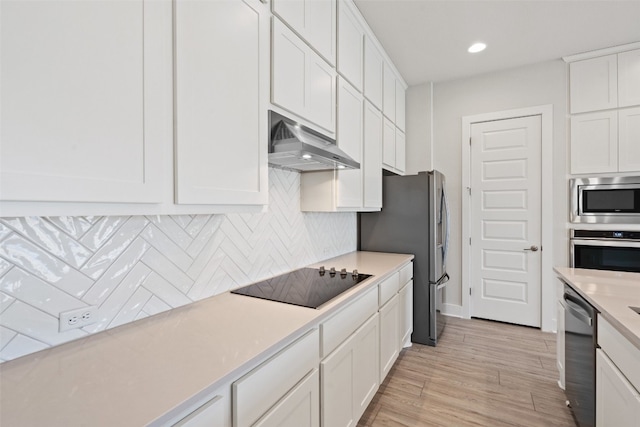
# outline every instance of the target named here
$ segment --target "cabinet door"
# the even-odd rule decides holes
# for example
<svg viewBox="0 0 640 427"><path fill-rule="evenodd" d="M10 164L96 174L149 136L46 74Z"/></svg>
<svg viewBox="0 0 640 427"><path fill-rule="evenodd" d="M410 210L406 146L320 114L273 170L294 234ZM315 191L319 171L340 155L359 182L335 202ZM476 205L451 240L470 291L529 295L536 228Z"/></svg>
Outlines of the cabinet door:
<svg viewBox="0 0 640 427"><path fill-rule="evenodd" d="M565 390L565 370L564 366L565 362L565 330L564 309L560 301L561 300L556 301L557 323L557 332L556 339L557 357L556 364L558 369L559 377L558 383L561 389Z"/></svg>
<svg viewBox="0 0 640 427"><path fill-rule="evenodd" d="M627 380L601 349L596 349L596 426L600 427L615 426L636 426L640 425L640 394Z"/></svg>
<svg viewBox="0 0 640 427"><path fill-rule="evenodd" d="M396 80L395 96L396 98L395 105L396 103L396 116L395 123L398 128L404 132L405 130L405 90L403 86L399 80Z"/></svg>
<svg viewBox="0 0 640 427"><path fill-rule="evenodd" d="M396 80L395 73L386 61L383 68L383 114L393 122L395 122L396 116L396 96L395 92L396 88Z"/></svg>
<svg viewBox="0 0 640 427"><path fill-rule="evenodd" d="M331 133L335 133L336 89L335 70L318 55L303 41L277 18L273 17L272 46L272 83L271 102L323 128Z"/></svg>
<svg viewBox="0 0 640 427"><path fill-rule="evenodd" d="M379 318L377 313L372 316L332 353L320 363L321 375L322 427L338 427L355 426L358 420L375 394L379 384L379 360L377 356L379 350L378 329Z"/></svg>
<svg viewBox="0 0 640 427"><path fill-rule="evenodd" d="M410 344L411 335L413 327L413 281L410 281L400 290L399 295L399 339L400 339L398 347L400 349Z"/></svg>
<svg viewBox="0 0 640 427"><path fill-rule="evenodd" d="M570 140L571 148L571 174L595 173L616 172L618 167L617 116L617 111L602 112L585 114L571 117L571 136Z"/></svg>
<svg viewBox="0 0 640 427"><path fill-rule="evenodd" d="M272 8L274 13L287 23L322 56L326 60L331 64L335 64L336 56L336 0L272 0Z"/></svg>
<svg viewBox="0 0 640 427"><path fill-rule="evenodd" d="M382 161L384 165L392 168L395 167L396 160L395 159L396 154L395 145L396 131L395 126L391 120L384 118L383 125L383 152Z"/></svg>
<svg viewBox="0 0 640 427"><path fill-rule="evenodd" d="M379 367L380 361L377 356L379 354L380 342L379 316L377 314L370 318L357 333L353 341L354 379L354 393L353 397L354 419L356 423L365 411L367 407L374 397L379 385Z"/></svg>
<svg viewBox="0 0 640 427"><path fill-rule="evenodd" d="M305 102L306 88L305 76L307 63L308 49L305 43L276 18L272 20L272 81L271 102L293 113L306 117L306 106Z"/></svg>
<svg viewBox="0 0 640 427"><path fill-rule="evenodd" d="M255 427L319 427L319 374L317 369L315 369L293 389L274 406L264 417L254 424Z"/></svg>
<svg viewBox="0 0 640 427"><path fill-rule="evenodd" d="M618 110L619 119L618 136L619 160L619 172L636 172L640 171L640 107Z"/></svg>
<svg viewBox="0 0 640 427"><path fill-rule="evenodd" d="M321 381L321 422L323 427L344 427L355 426L357 421L354 417L353 397L354 395L353 371L354 365L354 353L352 344L350 339L346 341L330 355L320 363Z"/></svg>
<svg viewBox="0 0 640 427"><path fill-rule="evenodd" d="M406 141L404 132L403 132L396 128L395 143L395 166L398 171L404 174L406 167Z"/></svg>
<svg viewBox="0 0 640 427"><path fill-rule="evenodd" d="M44 2L22 1L0 1L0 26L3 30L0 54L2 101L0 152L0 200L151 203L162 201L162 188L167 150L172 141L171 22L171 1L64 1L53 0Z"/></svg>
<svg viewBox="0 0 640 427"><path fill-rule="evenodd" d="M369 36L365 36L364 45L364 95L374 106L381 110L383 107L383 74L384 60Z"/></svg>
<svg viewBox="0 0 640 427"><path fill-rule="evenodd" d="M618 54L618 101L619 107L624 107L636 105L640 105L640 49L635 50Z"/></svg>
<svg viewBox="0 0 640 427"><path fill-rule="evenodd" d="M338 96L338 109L339 115L338 120L337 145L348 155L361 164L361 168L356 170L339 170L337 174L338 181L337 196L337 206L345 208L360 208L363 203L363 169L362 152L363 130L363 97L358 91L341 77L339 77Z"/></svg>
<svg viewBox="0 0 640 427"><path fill-rule="evenodd" d="M390 370L398 356L399 352L398 343L399 343L398 332L399 328L398 324L399 320L399 316L398 295L396 294L391 300L380 309L380 381L382 382Z"/></svg>
<svg viewBox="0 0 640 427"><path fill-rule="evenodd" d="M363 88L363 69L364 37L364 31L356 16L356 12L351 7L345 0L340 0L339 5L338 34L338 72L350 82L358 91L362 92Z"/></svg>
<svg viewBox="0 0 640 427"><path fill-rule="evenodd" d="M364 119L364 137L363 148L364 152L362 166L364 178L363 180L364 204L365 208L382 208L382 138L383 122L382 113L372 104L365 100Z"/></svg>
<svg viewBox="0 0 640 427"><path fill-rule="evenodd" d="M617 55L616 54L574 62L570 64L570 109L572 114L606 109L617 108L618 104L617 73Z"/></svg>
<svg viewBox="0 0 640 427"><path fill-rule="evenodd" d="M269 51L269 12L266 6L255 0L192 1L188 0L176 0L175 5L175 89L176 109L175 113L177 202L181 204L266 204L268 200L267 171L267 118Z"/></svg>

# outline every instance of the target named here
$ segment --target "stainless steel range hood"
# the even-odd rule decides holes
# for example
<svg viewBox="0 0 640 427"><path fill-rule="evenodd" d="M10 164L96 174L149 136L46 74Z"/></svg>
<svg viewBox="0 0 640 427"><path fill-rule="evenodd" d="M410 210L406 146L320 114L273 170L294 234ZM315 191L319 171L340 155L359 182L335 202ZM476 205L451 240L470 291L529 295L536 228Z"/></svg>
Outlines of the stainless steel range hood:
<svg viewBox="0 0 640 427"><path fill-rule="evenodd" d="M273 111L269 111L269 120L270 137L269 142L269 165L278 168L303 172L339 169L359 169L361 165L337 147L335 140L323 135Z"/></svg>

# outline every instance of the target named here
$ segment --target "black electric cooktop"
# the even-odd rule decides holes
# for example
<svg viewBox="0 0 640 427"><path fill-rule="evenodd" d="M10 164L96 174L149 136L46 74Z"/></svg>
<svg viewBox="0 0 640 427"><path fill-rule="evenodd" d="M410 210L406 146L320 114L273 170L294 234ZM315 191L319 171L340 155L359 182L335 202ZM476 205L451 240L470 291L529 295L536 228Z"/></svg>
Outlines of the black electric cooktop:
<svg viewBox="0 0 640 427"><path fill-rule="evenodd" d="M231 291L231 293L291 304L311 308L317 308L354 286L372 276L358 273L355 269L354 272L338 271L334 269L326 270L322 266L320 269L304 268L260 282Z"/></svg>

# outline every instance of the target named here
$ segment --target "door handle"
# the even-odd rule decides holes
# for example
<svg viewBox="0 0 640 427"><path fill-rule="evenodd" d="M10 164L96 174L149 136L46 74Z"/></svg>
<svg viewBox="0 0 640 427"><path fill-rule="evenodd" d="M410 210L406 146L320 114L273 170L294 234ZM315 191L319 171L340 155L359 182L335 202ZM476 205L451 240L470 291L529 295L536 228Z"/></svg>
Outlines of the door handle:
<svg viewBox="0 0 640 427"><path fill-rule="evenodd" d="M532 245L528 248L523 249L526 251L530 251L535 252L539 250L539 247L535 245Z"/></svg>

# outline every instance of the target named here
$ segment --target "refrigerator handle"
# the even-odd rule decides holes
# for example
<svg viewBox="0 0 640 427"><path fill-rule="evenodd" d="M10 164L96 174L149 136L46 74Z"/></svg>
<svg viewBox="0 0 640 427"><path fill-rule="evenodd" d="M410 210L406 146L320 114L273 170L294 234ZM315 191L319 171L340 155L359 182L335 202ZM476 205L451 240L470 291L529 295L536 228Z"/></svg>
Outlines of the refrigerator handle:
<svg viewBox="0 0 640 427"><path fill-rule="evenodd" d="M443 264L446 265L446 261L448 253L450 236L450 214L446 192L445 188L445 184L443 181L442 190L442 204L445 211L445 216L446 220L444 227L444 232L445 236L444 240L443 257Z"/></svg>

